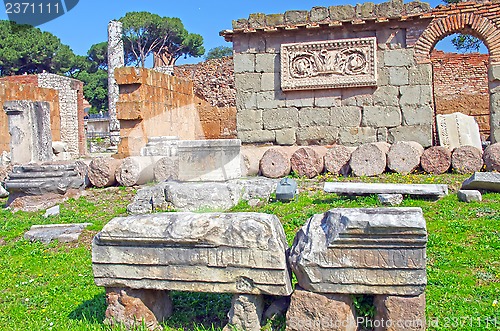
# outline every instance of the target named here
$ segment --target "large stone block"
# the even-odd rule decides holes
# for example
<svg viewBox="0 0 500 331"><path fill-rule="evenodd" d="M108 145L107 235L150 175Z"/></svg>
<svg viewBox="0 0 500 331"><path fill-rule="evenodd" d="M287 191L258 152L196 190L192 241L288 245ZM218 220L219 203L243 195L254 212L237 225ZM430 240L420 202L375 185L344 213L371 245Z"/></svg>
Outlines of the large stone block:
<svg viewBox="0 0 500 331"><path fill-rule="evenodd" d="M462 189L471 190L485 190L497 192L500 192L500 173L488 172L475 172L470 178L463 182Z"/></svg>
<svg viewBox="0 0 500 331"><path fill-rule="evenodd" d="M426 126L432 125L433 121L433 107L429 105L406 105L401 107L402 109L403 121L403 125L411 126L416 125L428 125Z"/></svg>
<svg viewBox="0 0 500 331"><path fill-rule="evenodd" d="M242 131L258 130L262 129L263 125L262 120L262 110L255 110L250 109L246 110L241 110L237 112L237 128L239 132Z"/></svg>
<svg viewBox="0 0 500 331"><path fill-rule="evenodd" d="M296 129L294 128L289 128L285 129L275 130L276 143L279 145L294 145L296 142Z"/></svg>
<svg viewBox="0 0 500 331"><path fill-rule="evenodd" d="M314 91L314 106L317 107L337 107L341 106L341 99L342 97L341 90L336 89L334 90L318 90Z"/></svg>
<svg viewBox="0 0 500 331"><path fill-rule="evenodd" d="M337 182L329 182L324 184L324 190L329 193L352 195L358 195L358 196L374 194L401 194L415 196L420 196L432 198L440 198L446 196L448 193L448 186L441 184L402 184L380 183L363 183L343 182L345 183Z"/></svg>
<svg viewBox="0 0 500 331"><path fill-rule="evenodd" d="M400 106L411 105L417 105L421 106L425 104L431 104L433 99L432 89L430 85L416 85L412 86L400 86Z"/></svg>
<svg viewBox="0 0 500 331"><path fill-rule="evenodd" d="M366 209L333 209L324 214L313 215L297 234L290 252L289 261L292 269L297 276L299 285L304 289L319 293L354 294L418 295L424 292L427 281L426 276L426 248L427 236L425 219L420 208L370 208Z"/></svg>
<svg viewBox="0 0 500 331"><path fill-rule="evenodd" d="M409 81L409 78L408 69L404 67L389 67L389 83L392 85L397 86L408 85Z"/></svg>
<svg viewBox="0 0 500 331"><path fill-rule="evenodd" d="M339 128L330 126L315 126L311 127L301 127L296 130L296 140L299 145L323 145L336 143L338 139Z"/></svg>
<svg viewBox="0 0 500 331"><path fill-rule="evenodd" d="M414 65L414 54L412 49L400 49L396 50L386 50L384 53L384 62L385 66L392 67L408 67Z"/></svg>
<svg viewBox="0 0 500 331"><path fill-rule="evenodd" d="M251 73L255 72L255 54L251 54L243 53L245 54L235 52L233 56L234 66L234 70L235 74L240 73Z"/></svg>
<svg viewBox="0 0 500 331"><path fill-rule="evenodd" d="M290 91L286 93L286 106L289 107L313 107L314 103L314 96L313 91Z"/></svg>
<svg viewBox="0 0 500 331"><path fill-rule="evenodd" d="M306 330L315 331L353 331L357 330L357 325L353 302L351 297L347 295L337 294L322 294L309 292L297 287L291 297L291 302L286 317L286 331L302 331Z"/></svg>
<svg viewBox="0 0 500 331"><path fill-rule="evenodd" d="M432 84L432 65L430 64L419 64L414 67L410 67L409 70L409 84L412 85L428 85Z"/></svg>
<svg viewBox="0 0 500 331"><path fill-rule="evenodd" d="M236 94L236 106L237 110L257 109L257 93L255 92L245 92L237 91Z"/></svg>
<svg viewBox="0 0 500 331"><path fill-rule="evenodd" d="M284 107L286 103L285 100L285 96L279 91L276 90L272 91L265 91L257 93L256 97L257 99L257 107L260 109L268 109L273 108Z"/></svg>
<svg viewBox="0 0 500 331"><path fill-rule="evenodd" d="M379 86L373 95L373 102L375 106L399 106L399 88L395 86Z"/></svg>
<svg viewBox="0 0 500 331"><path fill-rule="evenodd" d="M414 296L403 296L383 295L375 296L374 301L374 305L376 308L376 312L374 320L375 331L397 331L401 330L410 331L422 331L426 330L426 323L425 308L426 304L425 297L425 293Z"/></svg>
<svg viewBox="0 0 500 331"><path fill-rule="evenodd" d="M261 85L261 74L259 73L242 73L238 74L235 74L235 86L238 91L245 92L256 92L260 91Z"/></svg>
<svg viewBox="0 0 500 331"><path fill-rule="evenodd" d="M340 21L349 20L353 19L355 16L355 9L353 6L349 5L342 5L338 6L330 6L329 9L330 16L331 20L335 21L336 20Z"/></svg>
<svg viewBox="0 0 500 331"><path fill-rule="evenodd" d="M280 69L280 59L278 55L276 54L271 54L267 53L269 54L256 54L255 71L261 73L279 73ZM279 77L278 80L279 82Z"/></svg>
<svg viewBox="0 0 500 331"><path fill-rule="evenodd" d="M356 127L360 126L362 117L361 107L355 106L343 106L341 107L332 107L330 117L330 125L343 128L348 127Z"/></svg>
<svg viewBox="0 0 500 331"><path fill-rule="evenodd" d="M249 131L238 131L238 137L242 142L243 143L255 143L274 142L275 140L275 131L267 130L253 130Z"/></svg>
<svg viewBox="0 0 500 331"><path fill-rule="evenodd" d="M283 227L276 216L256 213L209 213L205 214L185 213L162 213L115 218L105 225L101 232L95 236L92 246L92 259L95 282L98 286L201 292L239 293L259 295L263 294L283 296L289 295L292 290L285 254L287 246Z"/></svg>
<svg viewBox="0 0 500 331"><path fill-rule="evenodd" d="M345 128L340 128L339 132L339 136L338 143L347 146L357 146L361 144L368 143L377 142L377 130L373 128L361 127L343 127Z"/></svg>
<svg viewBox="0 0 500 331"><path fill-rule="evenodd" d="M242 142L238 139L220 139L216 140L183 140L179 141L177 146L178 152L178 168L179 170L178 179L182 181L224 181L241 177L240 150Z"/></svg>
<svg viewBox="0 0 500 331"><path fill-rule="evenodd" d="M330 123L330 108L303 108L298 112L299 118L299 124L301 127L312 126L328 126Z"/></svg>
<svg viewBox="0 0 500 331"><path fill-rule="evenodd" d="M294 128L298 126L298 112L297 108L290 107L288 108L284 108L272 109L264 110L262 116L263 121L264 129L275 129L290 128Z"/></svg>
<svg viewBox="0 0 500 331"><path fill-rule="evenodd" d="M329 19L329 11L327 7L321 7L317 6L312 8L309 14L310 21L313 22L320 22L325 21Z"/></svg>
<svg viewBox="0 0 500 331"><path fill-rule="evenodd" d="M263 91L274 91L279 90L280 83L278 74L273 73L262 73L261 80L261 86L260 90Z"/></svg>
<svg viewBox="0 0 500 331"><path fill-rule="evenodd" d="M432 145L432 125L415 125L411 126L402 126L394 128L389 129L388 143L393 143L396 141L415 141L424 147L428 147Z"/></svg>
<svg viewBox="0 0 500 331"><path fill-rule="evenodd" d="M401 125L401 113L398 107L390 107L368 106L363 108L363 112L362 125L368 127L395 127Z"/></svg>

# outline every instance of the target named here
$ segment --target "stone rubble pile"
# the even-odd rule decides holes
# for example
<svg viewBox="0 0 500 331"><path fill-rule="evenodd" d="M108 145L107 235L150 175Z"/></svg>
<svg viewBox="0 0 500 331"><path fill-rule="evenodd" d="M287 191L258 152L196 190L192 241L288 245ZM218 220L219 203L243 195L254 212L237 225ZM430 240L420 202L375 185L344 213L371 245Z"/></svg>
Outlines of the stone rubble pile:
<svg viewBox="0 0 500 331"><path fill-rule="evenodd" d="M216 106L221 108L226 107L235 107L236 103L235 99L236 95L234 80L234 76L233 61L232 57L224 57L224 58L205 61L198 64L175 66L174 71L175 76L182 77L193 81L195 94L201 98L209 102L211 106Z"/></svg>

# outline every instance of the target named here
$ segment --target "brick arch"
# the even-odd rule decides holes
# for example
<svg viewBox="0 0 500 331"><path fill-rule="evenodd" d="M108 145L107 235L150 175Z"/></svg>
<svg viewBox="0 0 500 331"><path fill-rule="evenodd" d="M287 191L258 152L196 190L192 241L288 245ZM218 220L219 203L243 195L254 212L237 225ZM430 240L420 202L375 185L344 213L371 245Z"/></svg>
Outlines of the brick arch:
<svg viewBox="0 0 500 331"><path fill-rule="evenodd" d="M418 63L425 63L430 61L430 54L435 45L442 39L447 36L454 33L463 33L472 35L482 40L489 51L491 62L500 62L500 29L492 22L488 19L479 15L472 13L453 14L446 17L433 20L419 38L415 44L415 57Z"/></svg>

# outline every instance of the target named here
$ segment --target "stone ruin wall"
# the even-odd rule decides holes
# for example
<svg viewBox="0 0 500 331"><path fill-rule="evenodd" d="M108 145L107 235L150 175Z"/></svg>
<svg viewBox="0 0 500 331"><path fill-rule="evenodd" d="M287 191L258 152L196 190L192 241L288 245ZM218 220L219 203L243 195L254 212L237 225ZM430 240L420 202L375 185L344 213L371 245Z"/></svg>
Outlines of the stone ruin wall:
<svg viewBox="0 0 500 331"><path fill-rule="evenodd" d="M233 29L220 32L227 41L232 41L234 54L238 138L247 143L273 143L282 145L297 144L323 144L338 143L350 146L375 141L385 141L414 140L427 147L432 144L434 105L432 86L432 68L430 53L436 43L442 38L454 32L471 33L481 38L489 48L491 59L488 70L489 78L492 142L499 140L500 128L497 94L500 75L498 63L500 59L500 32L497 28L500 5L496 2L468 2L431 9L428 4L416 1L407 3L397 0L375 5L371 3L325 7L315 7L309 11L289 11L283 14L251 14L249 18L233 21ZM361 83L300 86L298 91L283 78L283 69L291 71L290 62L281 63L283 58L292 59L302 47L302 51L312 50L321 51L321 46L330 53L332 43L353 39L350 49L358 47L368 39L361 38L375 38L376 58L371 65L377 67L377 77ZM284 44L293 44L284 47L290 54L282 54L281 48Z"/></svg>
<svg viewBox="0 0 500 331"><path fill-rule="evenodd" d="M86 151L83 111L83 83L75 79L48 73L42 74L4 77L0 79L0 102L9 101L25 100L36 101L46 101L50 103L52 138L53 141L62 141L68 143L68 150L73 156L84 155ZM10 136L8 132L7 115L2 111L0 114L0 136L2 139L0 142L0 151L10 151Z"/></svg>
<svg viewBox="0 0 500 331"><path fill-rule="evenodd" d="M489 55L476 53L463 54L447 53L440 51L434 51L430 54L433 67L433 82L435 106L436 114L447 114L458 112L475 117L479 125L481 134L483 138L489 136L490 129L488 75L488 69Z"/></svg>
<svg viewBox="0 0 500 331"><path fill-rule="evenodd" d="M186 140L203 139L203 132L196 107L194 102L193 85L191 81L165 74L149 69L125 67L115 69L115 75L116 81L119 86L119 100L116 106L117 117L120 123L120 142L118 146L118 157L125 157L133 155L140 155L141 148L145 146L149 137L162 136L177 136L181 139Z"/></svg>
<svg viewBox="0 0 500 331"><path fill-rule="evenodd" d="M432 145L432 125L433 103L431 84L432 78L430 64L416 64L412 50L407 47L414 44L424 28L409 20L398 20L390 21L387 17L397 16L401 17L402 13L422 13L431 9L427 4L414 2L407 4L397 1L376 5L370 3L354 6L315 7L310 11L291 11L278 15L251 14L248 20L234 21L232 35L235 67L238 137L247 143L258 143L269 142L282 145L332 144L337 143L350 146L379 141L416 140L424 146ZM315 88L283 91L283 69L281 49L283 44L316 43L316 48L326 47L322 43L344 39L353 39L352 47L360 47L359 38L375 38L374 46L376 54L370 65L378 67L370 83L360 84L352 81L337 88ZM308 27L309 22L327 22L321 26ZM380 21L374 17L386 17Z"/></svg>
<svg viewBox="0 0 500 331"><path fill-rule="evenodd" d="M19 101L23 100L38 101L45 101L50 104L51 114L51 121L52 138L55 142L61 140L61 129L59 109L59 92L53 89L43 88L38 87L37 76L33 75L27 76L17 76L5 77L0 80L0 153L4 151L10 152L10 137L8 125L8 119L7 115L3 110L3 103L6 101Z"/></svg>
<svg viewBox="0 0 500 331"><path fill-rule="evenodd" d="M86 140L84 124L83 91L83 82L71 78L48 73L43 73L38 75L38 85L42 87L54 89L59 92L59 97L61 129L61 141L68 143L68 151L74 157L86 154Z"/></svg>
<svg viewBox="0 0 500 331"><path fill-rule="evenodd" d="M233 61L229 56L224 58L211 60L192 65L185 65L173 67L175 76L185 78L193 81L195 99L204 133L206 139L229 139L236 138L236 118L235 95Z"/></svg>

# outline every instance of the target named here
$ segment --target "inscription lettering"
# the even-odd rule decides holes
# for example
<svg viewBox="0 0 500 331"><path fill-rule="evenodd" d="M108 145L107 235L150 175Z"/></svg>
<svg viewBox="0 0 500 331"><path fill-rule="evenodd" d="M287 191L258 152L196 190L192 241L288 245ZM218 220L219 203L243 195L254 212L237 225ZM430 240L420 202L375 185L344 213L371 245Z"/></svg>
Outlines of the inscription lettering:
<svg viewBox="0 0 500 331"><path fill-rule="evenodd" d="M325 267L334 267L371 268L407 268L412 269L421 268L425 268L425 257L423 249L329 249L325 252L316 252L310 262Z"/></svg>

